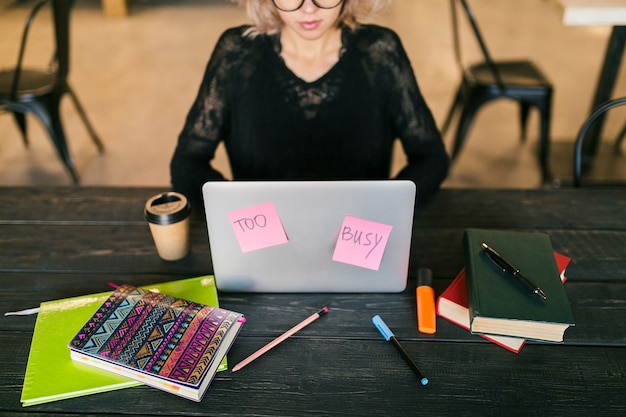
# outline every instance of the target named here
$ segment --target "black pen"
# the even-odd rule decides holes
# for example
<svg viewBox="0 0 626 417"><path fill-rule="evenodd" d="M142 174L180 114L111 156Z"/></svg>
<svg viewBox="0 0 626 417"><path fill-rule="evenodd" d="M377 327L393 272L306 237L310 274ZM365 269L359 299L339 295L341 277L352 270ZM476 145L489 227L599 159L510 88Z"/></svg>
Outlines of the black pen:
<svg viewBox="0 0 626 417"><path fill-rule="evenodd" d="M508 273L521 282L535 294L544 300L548 299L543 290L526 278L519 269L515 267L507 261L496 251L485 243L483 241L481 245L484 252L490 260L504 272Z"/></svg>

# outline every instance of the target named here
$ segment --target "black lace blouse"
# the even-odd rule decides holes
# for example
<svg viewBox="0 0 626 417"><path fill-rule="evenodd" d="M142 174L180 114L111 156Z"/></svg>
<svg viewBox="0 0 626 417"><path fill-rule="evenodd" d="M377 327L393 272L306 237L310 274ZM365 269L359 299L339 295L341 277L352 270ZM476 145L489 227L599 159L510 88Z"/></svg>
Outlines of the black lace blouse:
<svg viewBox="0 0 626 417"><path fill-rule="evenodd" d="M220 38L209 61L197 97L190 110L179 138L170 166L173 188L197 203L201 200L201 187L204 182L224 177L210 165L219 142L224 141L234 180L339 179L389 179L394 139L400 139L409 162L396 177L413 180L418 185L418 203L427 201L437 189L447 174L448 158L431 113L420 92L408 58L397 35L389 29L373 25L360 25L354 31L345 27L342 31L343 47L338 62L324 75L314 82L305 82L289 70L281 58L279 35L243 36L248 26L229 29Z"/></svg>

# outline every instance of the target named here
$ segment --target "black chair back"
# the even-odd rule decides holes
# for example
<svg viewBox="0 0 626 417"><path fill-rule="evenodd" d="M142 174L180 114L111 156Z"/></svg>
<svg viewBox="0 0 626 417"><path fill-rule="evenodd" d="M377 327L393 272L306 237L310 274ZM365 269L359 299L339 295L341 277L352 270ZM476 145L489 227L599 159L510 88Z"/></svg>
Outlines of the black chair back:
<svg viewBox="0 0 626 417"><path fill-rule="evenodd" d="M69 36L70 14L75 0L42 0L35 4L27 18L20 45L16 68L0 69L0 109L11 111L22 134L24 144L28 147L27 123L26 114L31 114L38 118L50 137L73 182L77 184L79 180L67 144L60 113L60 100L65 95L69 95L100 153L104 150L103 145L90 123L77 97L68 82L70 55L70 40ZM23 60L29 31L35 17L42 7L50 3L54 32L54 49L51 62L48 68L33 69L23 67Z"/></svg>
<svg viewBox="0 0 626 417"><path fill-rule="evenodd" d="M465 15L473 33L482 53L484 61L490 70L494 81L503 92L506 87L498 69L490 54L473 13L466 0L450 0L452 23L454 42L454 50L457 63L462 72L466 71L463 62L461 49L461 45L460 26L457 11L459 6Z"/></svg>
<svg viewBox="0 0 626 417"><path fill-rule="evenodd" d="M69 34L69 27L70 11L73 4L73 0L52 0L53 4L53 18L55 30L56 48L55 58L57 66L57 79L59 83L65 83L69 72L69 62L70 57L69 46L70 39Z"/></svg>
<svg viewBox="0 0 626 417"><path fill-rule="evenodd" d="M55 43L55 50L51 65L54 69L58 85L65 85L69 72L69 23L71 7L73 6L73 0L40 0L32 9L27 18L21 40L18 56L17 64L15 68L10 97L15 98L19 86L22 73L24 55L29 31L33 21L39 11L45 4L50 2L53 16Z"/></svg>
<svg viewBox="0 0 626 417"><path fill-rule="evenodd" d="M574 187L582 187L582 158L583 160L582 151L584 141L590 128L599 118L604 117L605 113L611 109L626 104L626 96L608 101L601 105L595 110L592 113L583 124L576 138L574 149ZM601 181L595 185L605 185L609 186L616 185L626 185L626 182L612 181ZM622 137L623 131L620 135L620 139ZM619 138L617 144L621 143Z"/></svg>
<svg viewBox="0 0 626 417"><path fill-rule="evenodd" d="M444 137L455 115L459 114L457 127L451 151L451 161L455 161L464 143L476 114L486 104L494 100L503 99L513 100L519 104L519 116L522 142L526 137L526 129L530 108L536 109L540 117L540 140L539 159L542 182L546 183L552 180L549 165L549 141L551 105L553 88L550 81L534 62L528 59L504 60L493 60L467 0L450 0L455 57L461 73L461 81L440 131ZM478 62L466 65L461 57L462 41L459 13L464 15L479 46L482 54L482 59ZM493 138L494 142L500 138Z"/></svg>

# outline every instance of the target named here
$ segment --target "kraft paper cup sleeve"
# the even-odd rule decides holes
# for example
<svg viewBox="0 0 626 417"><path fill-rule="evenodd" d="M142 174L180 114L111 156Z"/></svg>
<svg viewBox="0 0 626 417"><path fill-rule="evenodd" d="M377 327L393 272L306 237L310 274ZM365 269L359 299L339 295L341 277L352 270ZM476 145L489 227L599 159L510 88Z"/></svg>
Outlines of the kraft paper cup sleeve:
<svg viewBox="0 0 626 417"><path fill-rule="evenodd" d="M159 255L163 260L172 261L181 259L187 255L190 249L189 234L189 219L190 207L186 197L181 194L172 192L168 192L154 196L147 201L144 210L144 215L149 224L152 236Z"/></svg>

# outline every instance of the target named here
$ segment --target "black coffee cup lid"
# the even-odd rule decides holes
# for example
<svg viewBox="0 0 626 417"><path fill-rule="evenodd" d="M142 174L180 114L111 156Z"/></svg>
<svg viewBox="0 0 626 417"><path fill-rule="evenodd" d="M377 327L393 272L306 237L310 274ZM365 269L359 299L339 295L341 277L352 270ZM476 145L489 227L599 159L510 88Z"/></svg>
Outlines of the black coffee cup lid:
<svg viewBox="0 0 626 417"><path fill-rule="evenodd" d="M149 199L146 203L144 211L145 219L149 222L154 224L165 225L171 224L185 219L190 214L190 207L186 197L180 193L172 192L167 192L155 196Z"/></svg>

